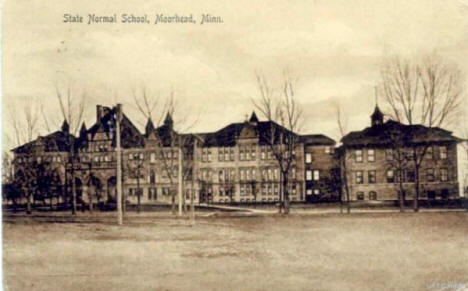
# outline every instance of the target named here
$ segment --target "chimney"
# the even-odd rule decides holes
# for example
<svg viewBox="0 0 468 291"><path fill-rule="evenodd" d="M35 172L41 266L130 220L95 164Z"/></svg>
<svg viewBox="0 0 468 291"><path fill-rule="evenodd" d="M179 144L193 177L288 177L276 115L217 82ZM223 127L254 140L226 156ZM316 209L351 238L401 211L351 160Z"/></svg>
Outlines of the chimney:
<svg viewBox="0 0 468 291"><path fill-rule="evenodd" d="M96 105L96 122L99 122L103 116L104 115L103 110L103 106L99 105Z"/></svg>

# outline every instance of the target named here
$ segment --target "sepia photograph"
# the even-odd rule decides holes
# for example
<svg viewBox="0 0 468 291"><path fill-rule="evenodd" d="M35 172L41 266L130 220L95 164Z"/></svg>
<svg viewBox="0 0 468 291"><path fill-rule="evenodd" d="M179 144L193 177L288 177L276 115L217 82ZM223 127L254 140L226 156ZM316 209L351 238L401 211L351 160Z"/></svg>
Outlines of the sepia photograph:
<svg viewBox="0 0 468 291"><path fill-rule="evenodd" d="M360 290L468 290L468 0L375 0L324 0L296 1L274 0L137 1L4 0L1 6L1 71L2 247L1 290Z"/></svg>

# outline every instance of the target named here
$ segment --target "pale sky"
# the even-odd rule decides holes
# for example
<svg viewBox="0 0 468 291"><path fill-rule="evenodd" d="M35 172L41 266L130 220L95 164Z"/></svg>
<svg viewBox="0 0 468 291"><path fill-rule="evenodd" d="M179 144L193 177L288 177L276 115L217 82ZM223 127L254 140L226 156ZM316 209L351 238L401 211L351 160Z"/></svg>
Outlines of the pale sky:
<svg viewBox="0 0 468 291"><path fill-rule="evenodd" d="M333 105L338 100L348 118L348 130L358 130L369 125L369 118L374 106L374 87L379 79L379 68L385 55L398 54L412 57L435 51L458 64L466 77L468 72L468 0L448 1L332 1L254 1L250 0L224 1L98 1L70 1L6 0L3 9L3 109L4 133L11 135L9 118L5 111L10 107L32 97L45 103L46 115L59 119L55 85L71 84L72 90L77 95L85 92L89 96L86 117L88 127L94 122L96 104L111 106L117 102L124 103L124 111L134 120L136 115L130 89L144 87L155 96L167 96L172 89L185 108L202 115L191 131L204 132L217 130L232 122L241 122L254 108L249 99L257 96L255 72L262 72L276 84L284 68L297 77L297 97L304 110L303 134L323 133L333 138L338 138ZM82 15L85 23L88 19L88 14L105 15L121 14L148 15L151 24L113 24L62 23L64 13ZM153 24L156 13L169 16L193 14L199 22L202 13L220 16L224 22L220 24ZM12 147L5 138L4 147Z"/></svg>

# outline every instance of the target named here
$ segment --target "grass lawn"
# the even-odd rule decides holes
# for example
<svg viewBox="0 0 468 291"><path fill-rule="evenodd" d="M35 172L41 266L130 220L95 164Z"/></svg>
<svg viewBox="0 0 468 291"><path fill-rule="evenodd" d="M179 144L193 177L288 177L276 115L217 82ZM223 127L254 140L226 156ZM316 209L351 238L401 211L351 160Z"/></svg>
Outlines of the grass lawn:
<svg viewBox="0 0 468 291"><path fill-rule="evenodd" d="M243 217L215 217L198 219L197 224L191 228L185 220L154 217L145 221L129 221L122 227L107 224L87 223L41 223L28 221L6 222L3 227L3 251L4 289L9 290L454 290L461 285L468 289L468 212L448 212L444 213L403 213L353 214L349 215L331 214Z"/></svg>

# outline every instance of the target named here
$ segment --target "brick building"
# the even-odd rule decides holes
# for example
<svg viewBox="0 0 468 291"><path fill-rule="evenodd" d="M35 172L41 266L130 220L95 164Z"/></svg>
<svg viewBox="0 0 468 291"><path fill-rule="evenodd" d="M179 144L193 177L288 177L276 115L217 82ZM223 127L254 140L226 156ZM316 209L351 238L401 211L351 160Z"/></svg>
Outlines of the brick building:
<svg viewBox="0 0 468 291"><path fill-rule="evenodd" d="M141 203L171 203L181 179L186 203L194 193L195 202L222 203L265 203L278 201L280 193L280 175L278 165L272 154L262 133L274 129L285 130L273 122L260 121L254 112L248 121L237 123L233 123L215 132L194 134L181 134L174 131L172 118L169 113L160 127L156 128L149 119L142 135L124 113L121 125L122 165L123 177L123 192L125 200L135 204L139 199ZM77 137L71 136L66 122L61 130L14 149L15 174L19 179L25 169L31 166L31 162L48 162L47 168L58 170L60 178L56 183L60 201L66 201L70 198L72 179L75 179L77 201L86 203L115 202L116 192L115 119L117 108L111 108L98 105L96 109L96 121L89 129L83 124ZM337 196L338 191L330 185L332 171L335 167L333 160L334 141L323 135L300 135L288 132L296 136L298 141L289 178L290 201L317 201ZM181 160L182 170L178 169Z"/></svg>
<svg viewBox="0 0 468 291"><path fill-rule="evenodd" d="M390 120L384 122L382 113L377 106L371 117L371 126L359 131L351 132L342 138L342 153L341 157L346 163L346 170L342 169L342 175L346 175L350 193L350 200L397 200L400 194L399 182L401 178L404 190L403 194L406 199L412 199L416 189L415 177L416 173L412 158L413 148L422 158L419 172L420 182L420 199L447 199L459 197L457 174L457 143L461 141L448 131L440 128L431 128L420 125L406 125ZM402 153L404 158L399 158L398 153Z"/></svg>

